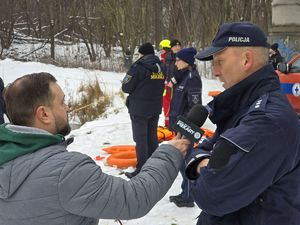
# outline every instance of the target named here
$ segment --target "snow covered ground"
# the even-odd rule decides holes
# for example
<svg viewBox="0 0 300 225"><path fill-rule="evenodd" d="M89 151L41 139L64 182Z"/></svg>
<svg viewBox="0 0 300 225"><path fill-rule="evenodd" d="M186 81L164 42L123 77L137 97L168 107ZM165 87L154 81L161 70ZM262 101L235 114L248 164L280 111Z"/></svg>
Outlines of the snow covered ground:
<svg viewBox="0 0 300 225"><path fill-rule="evenodd" d="M0 75L6 85L22 75L37 72L48 72L54 75L57 79L59 84L65 92L67 98L76 95L77 90L81 82L95 79L95 77L104 83L103 87L106 93L114 97L113 106L107 110L108 116L85 124L78 129L72 131L70 135L74 136L75 140L68 148L69 151L77 151L88 155L94 159L97 155L108 156L105 152L101 150L104 146L122 144L134 144L132 139L130 119L125 106L124 102L116 93L120 91L121 85L121 81L125 74L121 73L108 72L88 70L80 68L75 69L67 68L62 68L51 65L33 62L18 62L10 59L0 61ZM181 177L179 174L172 187L162 200L158 202L156 206L145 216L138 219L127 221L121 221L125 225L154 225L188 225L196 224L196 217L200 214L200 209L196 206L192 208L178 208L168 200L170 195L178 194L180 191ZM221 84L216 80L209 80L202 77L203 85L203 104L209 102L212 98L207 95L209 91L216 90L223 90ZM96 161L106 173L127 179L121 170L107 166L104 161ZM111 225L120 224L116 221L110 220L100 220L99 225ZM203 127L211 129L214 129L214 125L207 121ZM115 108L119 109L117 114L113 113ZM162 115L160 119L160 125L163 121ZM133 168L128 168L127 171L133 171Z"/></svg>

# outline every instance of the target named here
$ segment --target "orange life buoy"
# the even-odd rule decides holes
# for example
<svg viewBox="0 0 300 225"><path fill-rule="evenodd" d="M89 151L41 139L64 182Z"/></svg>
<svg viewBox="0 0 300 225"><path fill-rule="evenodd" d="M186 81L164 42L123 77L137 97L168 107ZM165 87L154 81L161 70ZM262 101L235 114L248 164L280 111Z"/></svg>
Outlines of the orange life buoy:
<svg viewBox="0 0 300 225"><path fill-rule="evenodd" d="M116 145L114 146L106 147L101 150L103 150L110 154L113 154L121 152L134 151L135 151L135 145Z"/></svg>
<svg viewBox="0 0 300 225"><path fill-rule="evenodd" d="M124 152L120 152L110 155L107 159L107 164L111 166L115 166L122 169L127 168L131 166L131 167L135 167L137 163L136 154L136 152L134 151L128 151Z"/></svg>

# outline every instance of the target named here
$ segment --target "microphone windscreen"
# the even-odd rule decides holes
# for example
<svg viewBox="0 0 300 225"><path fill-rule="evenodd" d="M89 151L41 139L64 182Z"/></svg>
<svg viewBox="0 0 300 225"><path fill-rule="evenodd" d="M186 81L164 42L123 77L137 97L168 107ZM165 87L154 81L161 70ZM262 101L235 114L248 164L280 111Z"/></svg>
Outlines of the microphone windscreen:
<svg viewBox="0 0 300 225"><path fill-rule="evenodd" d="M205 107L200 104L195 104L188 113L187 116L187 120L191 122L199 127L203 126L203 125L206 120L208 116L208 111Z"/></svg>

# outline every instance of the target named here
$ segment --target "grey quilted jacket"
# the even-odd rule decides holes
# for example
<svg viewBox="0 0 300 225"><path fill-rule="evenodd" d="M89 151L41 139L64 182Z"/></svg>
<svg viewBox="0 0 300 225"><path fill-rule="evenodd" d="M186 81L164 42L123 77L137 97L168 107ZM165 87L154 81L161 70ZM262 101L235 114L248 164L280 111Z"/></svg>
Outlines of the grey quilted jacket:
<svg viewBox="0 0 300 225"><path fill-rule="evenodd" d="M144 166L140 173L129 181L103 173L101 169L89 156L75 152L67 152L67 140L18 157L12 160L0 165L0 225L43 225L47 224L56 225L97 225L99 219L132 219L144 216L167 192L177 175L182 157L180 152L170 145L161 145ZM11 131L18 132L19 128L11 125ZM28 128L30 132L44 132L37 129Z"/></svg>

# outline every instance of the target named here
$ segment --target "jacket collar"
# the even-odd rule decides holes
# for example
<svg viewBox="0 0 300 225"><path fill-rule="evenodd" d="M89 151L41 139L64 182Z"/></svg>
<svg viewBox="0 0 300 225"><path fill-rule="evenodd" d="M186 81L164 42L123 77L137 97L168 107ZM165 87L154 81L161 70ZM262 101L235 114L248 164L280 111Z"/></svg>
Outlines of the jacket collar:
<svg viewBox="0 0 300 225"><path fill-rule="evenodd" d="M245 108L249 108L250 105L261 96L266 93L280 89L280 83L278 77L273 68L272 65L268 64L252 74L237 84L228 89L227 89L212 100L208 105L212 110L210 115L210 119L213 123L217 124L221 121L226 120Z"/></svg>

